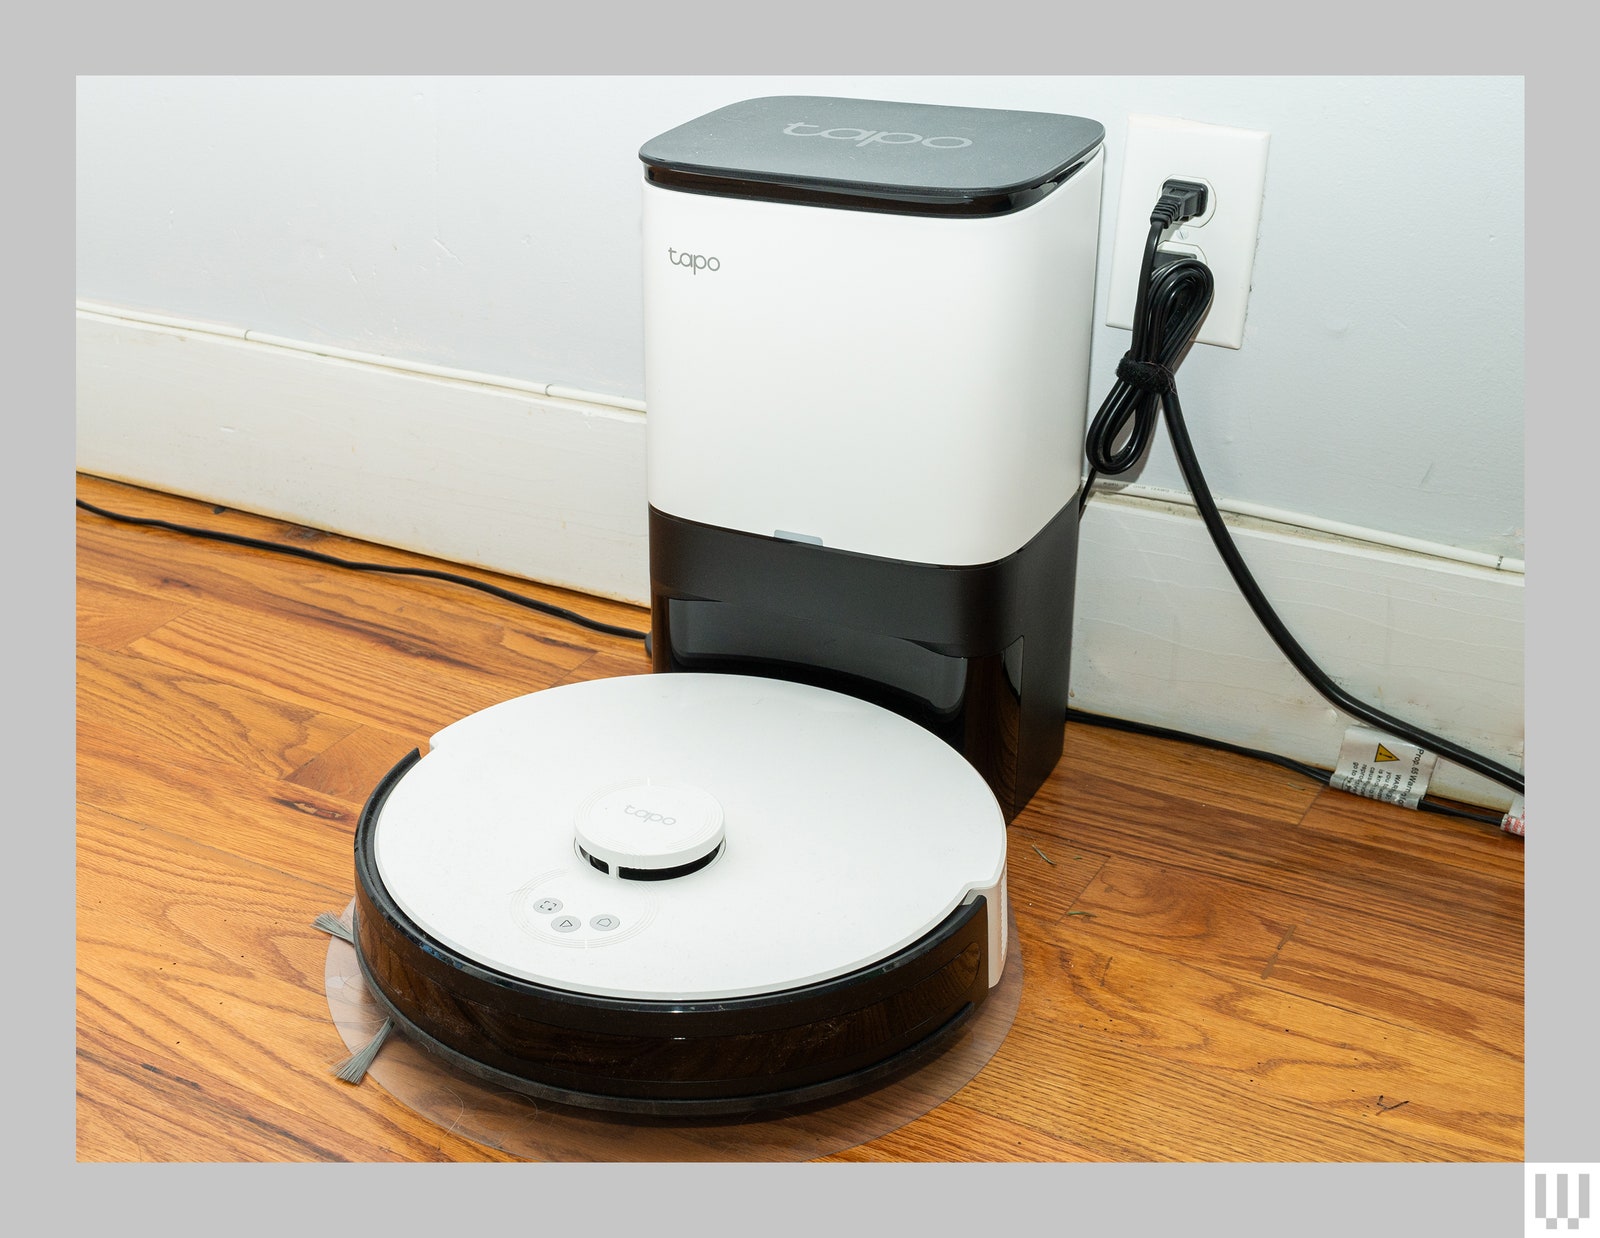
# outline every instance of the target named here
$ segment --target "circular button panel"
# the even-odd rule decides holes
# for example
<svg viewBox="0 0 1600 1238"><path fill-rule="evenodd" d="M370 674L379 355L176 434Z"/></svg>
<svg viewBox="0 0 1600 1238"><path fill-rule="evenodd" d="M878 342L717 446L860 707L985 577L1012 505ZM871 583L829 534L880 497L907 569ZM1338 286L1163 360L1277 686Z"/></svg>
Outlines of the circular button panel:
<svg viewBox="0 0 1600 1238"><path fill-rule="evenodd" d="M521 930L535 939L566 950L619 945L640 935L655 919L661 882L624 882L599 873L590 866L574 864L540 872L510 895L510 912Z"/></svg>

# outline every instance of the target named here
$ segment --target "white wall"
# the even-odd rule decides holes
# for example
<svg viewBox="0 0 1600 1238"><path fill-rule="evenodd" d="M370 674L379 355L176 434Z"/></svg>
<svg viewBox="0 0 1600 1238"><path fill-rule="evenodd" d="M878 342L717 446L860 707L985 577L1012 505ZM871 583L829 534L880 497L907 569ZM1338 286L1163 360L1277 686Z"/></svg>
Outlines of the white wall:
<svg viewBox="0 0 1600 1238"><path fill-rule="evenodd" d="M432 78L83 78L78 90L78 298L328 346L635 400L642 396L637 147L654 134L728 101L768 93L826 93L1076 113L1106 125L1108 158L1092 391L1103 393L1129 335L1102 322L1125 117L1139 112L1270 131L1267 189L1244 348L1196 348L1180 374L1185 410L1210 484L1220 498L1495 555L1522 558L1523 88L1518 78L1017 78L628 77ZM1137 482L1173 492L1185 489L1163 435Z"/></svg>

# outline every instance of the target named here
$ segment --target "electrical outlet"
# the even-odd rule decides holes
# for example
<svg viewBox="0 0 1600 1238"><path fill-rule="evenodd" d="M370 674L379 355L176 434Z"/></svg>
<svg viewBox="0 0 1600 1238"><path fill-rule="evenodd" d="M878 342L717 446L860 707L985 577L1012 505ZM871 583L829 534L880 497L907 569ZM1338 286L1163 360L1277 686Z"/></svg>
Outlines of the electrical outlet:
<svg viewBox="0 0 1600 1238"><path fill-rule="evenodd" d="M1196 341L1237 349L1241 348L1264 190L1269 133L1168 118L1136 115L1129 118L1108 294L1107 325L1131 329L1143 250L1150 230L1149 214L1160 197L1162 183L1172 178L1200 181L1208 186L1208 206L1198 218L1171 230L1161 248L1196 255L1211 269L1215 283L1213 302Z"/></svg>

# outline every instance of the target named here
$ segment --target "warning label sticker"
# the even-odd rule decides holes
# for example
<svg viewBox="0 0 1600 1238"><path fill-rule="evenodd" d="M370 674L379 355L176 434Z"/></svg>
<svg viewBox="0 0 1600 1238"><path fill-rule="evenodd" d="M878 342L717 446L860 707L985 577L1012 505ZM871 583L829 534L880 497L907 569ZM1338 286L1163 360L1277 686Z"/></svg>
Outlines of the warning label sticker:
<svg viewBox="0 0 1600 1238"><path fill-rule="evenodd" d="M1415 809L1424 797L1437 757L1435 753L1364 727L1351 727L1346 732L1330 783L1333 787L1366 797Z"/></svg>

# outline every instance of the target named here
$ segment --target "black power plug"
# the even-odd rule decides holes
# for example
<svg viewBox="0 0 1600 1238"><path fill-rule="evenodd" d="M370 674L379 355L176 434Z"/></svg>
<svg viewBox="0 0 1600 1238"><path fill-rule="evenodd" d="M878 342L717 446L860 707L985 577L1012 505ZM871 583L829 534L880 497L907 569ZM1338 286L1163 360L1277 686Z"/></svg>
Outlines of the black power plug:
<svg viewBox="0 0 1600 1238"><path fill-rule="evenodd" d="M1152 225L1159 224L1164 228L1193 219L1205 213L1209 204L1209 191L1204 183L1179 179L1169 179L1163 183L1161 195L1149 218Z"/></svg>

